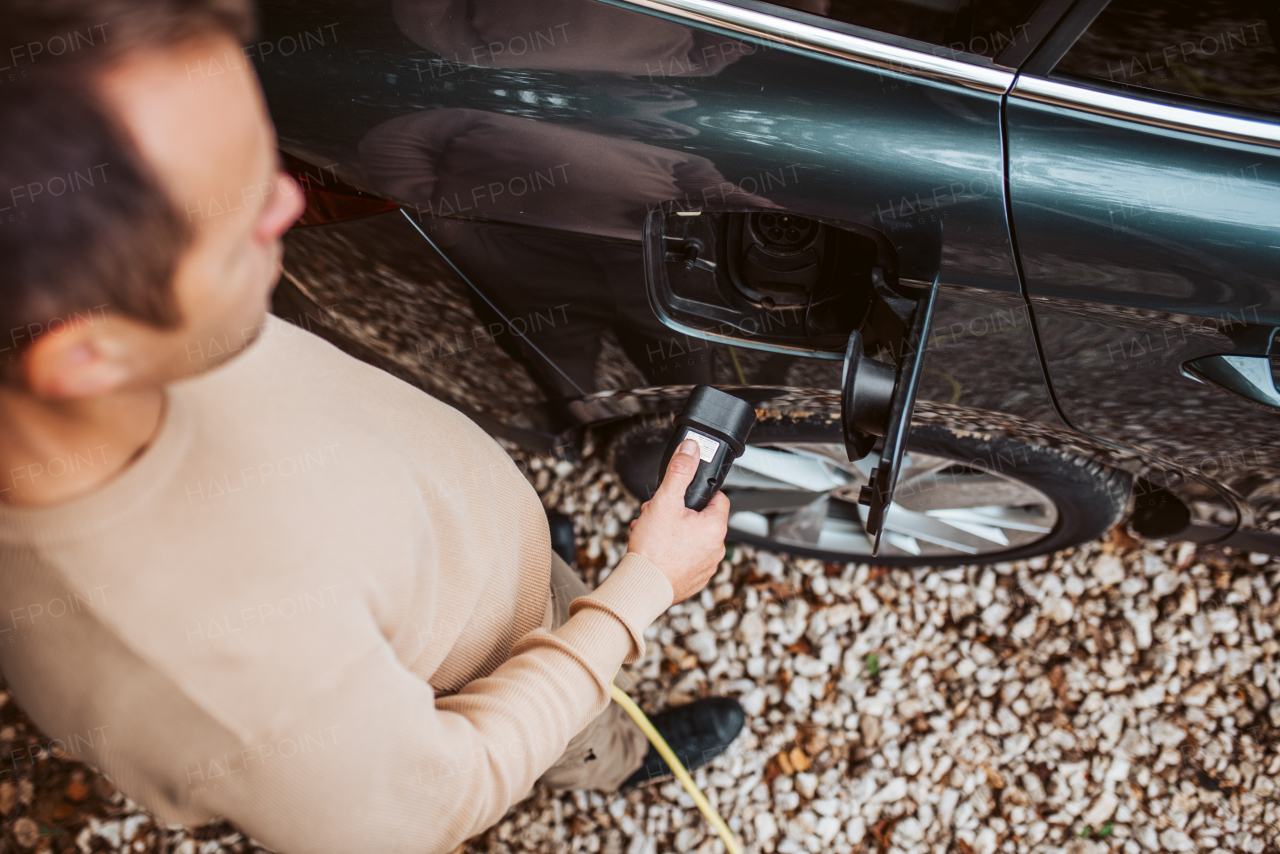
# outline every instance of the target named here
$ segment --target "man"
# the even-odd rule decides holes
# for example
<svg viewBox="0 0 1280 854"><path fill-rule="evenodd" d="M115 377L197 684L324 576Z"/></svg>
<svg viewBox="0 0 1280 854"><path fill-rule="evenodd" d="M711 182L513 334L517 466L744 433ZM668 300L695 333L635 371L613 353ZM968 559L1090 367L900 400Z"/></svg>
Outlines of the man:
<svg viewBox="0 0 1280 854"><path fill-rule="evenodd" d="M681 500L698 462L691 443L672 459L663 487L633 524L630 552L591 594L552 553L542 504L507 455L462 414L265 312L280 265L280 238L301 210L299 190L278 168L274 137L256 81L239 58L251 18L236 0L5 0L0 21L20 75L0 85L0 310L0 496L0 598L10 604L0 631L0 668L27 713L73 755L93 763L164 822L194 824L224 816L276 851L308 851L446 851L492 824L540 778L554 787L614 788L666 771L609 699L608 685L618 668L644 654L643 630L668 606L701 591L722 558L729 502L721 495L699 514ZM743 723L737 704L713 699L669 712L663 724L679 749L706 758L724 749ZM53 39L68 39L76 50L51 51Z"/></svg>

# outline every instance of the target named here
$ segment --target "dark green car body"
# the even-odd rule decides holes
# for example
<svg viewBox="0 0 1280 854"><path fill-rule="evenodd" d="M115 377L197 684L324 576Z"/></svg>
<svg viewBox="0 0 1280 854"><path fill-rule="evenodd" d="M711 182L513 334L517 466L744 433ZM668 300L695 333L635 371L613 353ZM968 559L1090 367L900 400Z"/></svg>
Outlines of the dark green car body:
<svg viewBox="0 0 1280 854"><path fill-rule="evenodd" d="M1250 2L1212 2L1188 18L1081 0L992 4L942 1L884 3L883 24L837 13L858 3L795 3L810 11L751 1L641 0L309 2L266 0L260 42L245 51L263 81L282 147L312 186L393 201L398 209L293 230L277 309L317 318L317 330L469 413L494 433L571 455L586 428L677 408L691 383L748 389L759 407L830 418L839 412L840 352L781 344L769 335L770 302L752 322L712 331L663 315L648 292L641 243L645 219L653 210L770 211L832 223L882 241L900 279L939 287L915 419L964 431L989 431L1063 449L1133 473L1138 505L1173 502L1147 515L1150 533L1280 551L1280 395L1270 379L1272 340L1280 318L1280 56L1270 34L1278 13ZM1183 29L1142 29L1143 45L1128 45L1135 21Z"/></svg>

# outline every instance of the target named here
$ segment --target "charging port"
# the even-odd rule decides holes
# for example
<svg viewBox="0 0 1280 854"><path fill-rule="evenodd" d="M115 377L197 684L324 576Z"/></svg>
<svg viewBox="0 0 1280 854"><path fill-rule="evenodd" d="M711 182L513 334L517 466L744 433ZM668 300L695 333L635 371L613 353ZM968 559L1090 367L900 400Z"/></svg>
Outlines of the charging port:
<svg viewBox="0 0 1280 854"><path fill-rule="evenodd" d="M840 359L851 332L861 328L873 348L880 338L872 328L878 287L896 279L896 256L888 240L877 232L848 224L778 210L670 211L654 210L646 224L646 264L651 300L660 318L674 328L719 339L737 339L746 346Z"/></svg>

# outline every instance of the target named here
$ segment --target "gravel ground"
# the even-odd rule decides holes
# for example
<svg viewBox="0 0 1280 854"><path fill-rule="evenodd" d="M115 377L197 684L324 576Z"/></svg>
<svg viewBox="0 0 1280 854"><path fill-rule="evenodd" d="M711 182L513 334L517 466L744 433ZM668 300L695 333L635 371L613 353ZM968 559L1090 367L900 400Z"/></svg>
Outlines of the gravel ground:
<svg viewBox="0 0 1280 854"><path fill-rule="evenodd" d="M1139 543L1117 529L1106 539L1046 558L987 567L903 570L807 561L737 546L703 595L672 609L650 629L649 654L630 669L647 713L710 693L737 696L749 712L749 725L730 750L694 776L750 851L797 854L801 851L988 854L1006 852L1280 851L1280 642L1280 562L1185 544ZM260 850L227 822L190 831L163 828L89 767L59 758L6 692L0 705L0 851L175 851L187 854ZM538 790L491 830L465 844L460 851L634 854L723 851L686 795L672 782L613 797L578 792L556 798ZM578 565L589 582L598 582L624 553L627 524L638 508L594 453L579 466L515 452L547 505L573 517L578 534Z"/></svg>

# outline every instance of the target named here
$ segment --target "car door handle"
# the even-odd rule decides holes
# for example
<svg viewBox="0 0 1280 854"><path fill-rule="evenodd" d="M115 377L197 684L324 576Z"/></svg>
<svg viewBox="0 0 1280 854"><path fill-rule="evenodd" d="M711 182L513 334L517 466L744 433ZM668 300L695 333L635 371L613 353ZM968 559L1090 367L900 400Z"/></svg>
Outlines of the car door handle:
<svg viewBox="0 0 1280 854"><path fill-rule="evenodd" d="M1280 409L1280 392L1277 388L1273 377L1270 358L1266 356L1224 354L1204 357L1184 363L1184 374L1197 381L1214 384L1253 402Z"/></svg>

